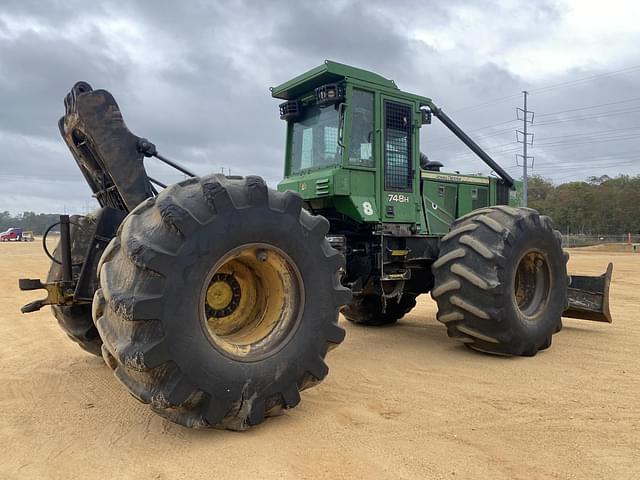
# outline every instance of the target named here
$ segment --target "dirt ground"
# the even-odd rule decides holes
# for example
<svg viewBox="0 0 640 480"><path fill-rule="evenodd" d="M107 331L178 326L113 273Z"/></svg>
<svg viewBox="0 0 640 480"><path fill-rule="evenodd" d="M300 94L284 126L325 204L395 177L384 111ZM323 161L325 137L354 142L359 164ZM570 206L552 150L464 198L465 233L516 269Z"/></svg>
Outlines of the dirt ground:
<svg viewBox="0 0 640 480"><path fill-rule="evenodd" d="M473 353L446 337L445 329L435 321L435 305L428 296L421 296L418 307L395 326L387 328L366 328L343 323L348 335L343 345L328 356L330 374L323 384L303 394L300 406L247 432L191 431L163 420L127 394L100 359L88 355L65 337L48 309L26 316L18 308L39 293L17 291L18 277L44 278L49 263L37 243L0 245L0 479L29 478L126 478L147 479L244 478L314 479L318 478L415 479L640 479L640 254L572 250L571 271L599 275L611 259L615 266L611 292L613 325L566 319L564 330L554 337L553 347L533 358L500 358Z"/></svg>

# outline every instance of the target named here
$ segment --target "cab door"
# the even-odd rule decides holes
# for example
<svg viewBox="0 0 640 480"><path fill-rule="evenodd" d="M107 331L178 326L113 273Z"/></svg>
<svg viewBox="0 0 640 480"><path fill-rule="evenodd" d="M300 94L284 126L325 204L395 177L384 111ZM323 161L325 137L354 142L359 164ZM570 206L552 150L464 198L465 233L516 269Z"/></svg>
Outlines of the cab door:
<svg viewBox="0 0 640 480"><path fill-rule="evenodd" d="M414 223L416 219L418 195L415 191L415 175L413 159L415 155L415 128L413 115L413 105L381 95L381 128L380 156L382 160L381 177L381 217L384 222L397 223Z"/></svg>

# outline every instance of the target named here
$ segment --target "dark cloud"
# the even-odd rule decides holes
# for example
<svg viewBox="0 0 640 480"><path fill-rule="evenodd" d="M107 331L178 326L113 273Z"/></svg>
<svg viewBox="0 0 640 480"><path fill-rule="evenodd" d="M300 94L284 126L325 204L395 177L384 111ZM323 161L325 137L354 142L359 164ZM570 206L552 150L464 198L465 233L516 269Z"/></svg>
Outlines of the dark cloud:
<svg viewBox="0 0 640 480"><path fill-rule="evenodd" d="M272 1L191 2L182 6L171 1L103 2L97 5L76 1L57 2L7 0L0 5L0 182L4 194L0 201L0 211L86 209L89 192L57 132L56 121L63 111L62 98L75 81L82 79L113 92L133 133L152 139L164 153L202 174L226 168L237 174L259 174L275 185L282 173L284 127L268 88L319 64L327 58L367 68L395 80L401 88L432 97L515 175L514 110L520 103L519 91L531 88L530 106L540 114L636 97L638 73L608 77L564 88L535 91L538 87L625 66L600 59L575 70L558 67L558 76L536 76L533 82L512 66L514 48L521 48L523 57L535 53L536 43L552 35L566 13L566 5L553 1L535 2L516 8L508 2L420 1ZM636 165L621 163L637 145L633 138L580 144L580 138L608 140L617 133L597 133L638 126L637 115L625 114L553 123L576 113L540 116L533 153L541 173L555 179L580 178L599 173L637 172ZM423 149L454 170L488 173L486 168L437 123L423 130ZM474 38L458 26L470 15L478 16L486 36ZM150 163L152 174L171 183L181 177L164 167ZM621 105L581 111L586 115L626 106ZM515 96L475 108L469 107L509 95Z"/></svg>
<svg viewBox="0 0 640 480"><path fill-rule="evenodd" d="M0 130L21 134L27 132L34 135L47 136L51 131L61 113L61 95L78 79L90 77L108 80L121 78L127 67L116 62L104 54L107 39L94 29L90 29L84 37L87 43L77 43L70 40L28 31L14 39L0 42L0 57L5 73L0 80L0 86L3 100Z"/></svg>

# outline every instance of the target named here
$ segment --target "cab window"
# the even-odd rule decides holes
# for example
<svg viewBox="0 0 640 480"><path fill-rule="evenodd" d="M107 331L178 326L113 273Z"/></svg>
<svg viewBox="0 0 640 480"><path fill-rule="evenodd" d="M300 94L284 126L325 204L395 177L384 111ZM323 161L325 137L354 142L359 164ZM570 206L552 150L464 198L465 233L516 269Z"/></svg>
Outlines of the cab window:
<svg viewBox="0 0 640 480"><path fill-rule="evenodd" d="M291 173L296 174L304 170L313 169L339 164L341 156L338 144L339 116L337 106L320 107L314 106L308 108L300 120L295 122L293 126L291 149Z"/></svg>
<svg viewBox="0 0 640 480"><path fill-rule="evenodd" d="M374 133L374 93L355 89L353 91L351 105L351 137L349 147L349 164L354 165L370 167L374 167L373 151Z"/></svg>

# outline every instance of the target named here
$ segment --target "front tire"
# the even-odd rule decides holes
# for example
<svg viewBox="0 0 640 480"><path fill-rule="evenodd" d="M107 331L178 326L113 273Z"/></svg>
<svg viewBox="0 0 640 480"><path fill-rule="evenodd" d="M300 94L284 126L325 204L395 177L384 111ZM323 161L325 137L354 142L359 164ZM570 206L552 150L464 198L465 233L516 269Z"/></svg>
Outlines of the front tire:
<svg viewBox="0 0 640 480"><path fill-rule="evenodd" d="M562 328L561 316L567 304L567 254L562 250L560 233L553 229L551 219L531 209L497 206L478 210L458 219L452 224L450 232L442 238L439 258L431 266L436 282L431 294L438 305L437 319L446 325L449 337L463 341L471 349L493 354L532 356L551 345L552 335Z"/></svg>
<svg viewBox="0 0 640 480"><path fill-rule="evenodd" d="M328 350L342 342L345 331L337 325L338 308L349 300L349 291L340 285L337 273L345 259L327 243L328 221L302 210L302 199L292 192L282 193L268 189L261 178L229 179L219 174L180 182L140 205L126 218L118 234L106 250L99 266L101 286L94 299L94 318L104 342L103 354L117 377L135 397L167 419L189 427L212 427L242 430L262 422L265 417L296 406L300 400L299 392L321 381L328 373L324 358Z"/></svg>

